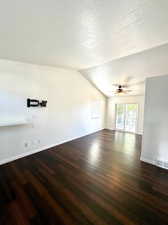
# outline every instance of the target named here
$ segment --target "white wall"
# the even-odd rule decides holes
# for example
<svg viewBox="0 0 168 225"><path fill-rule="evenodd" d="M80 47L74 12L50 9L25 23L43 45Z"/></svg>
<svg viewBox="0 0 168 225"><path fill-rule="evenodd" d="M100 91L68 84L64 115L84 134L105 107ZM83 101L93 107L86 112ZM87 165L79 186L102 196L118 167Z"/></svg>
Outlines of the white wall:
<svg viewBox="0 0 168 225"><path fill-rule="evenodd" d="M0 141L1 145L0 154L0 163L2 163L33 152L41 150L78 137L86 135L104 128L105 102L104 96L99 92L78 72L71 70L34 65L4 60L0 60L0 123L6 118L26 118L32 123L28 125L8 127L0 127ZM48 102L47 108L26 108L26 98L34 98L47 100ZM99 115L93 118L92 114L95 103L96 102L97 111L99 111Z"/></svg>
<svg viewBox="0 0 168 225"><path fill-rule="evenodd" d="M144 129L143 142L142 147L141 160L157 165L163 167L168 168L168 92L167 94L168 86L168 76L161 76L159 77L151 78L147 79L146 86L145 110L144 123Z"/></svg>
<svg viewBox="0 0 168 225"><path fill-rule="evenodd" d="M137 129L136 133L141 134L143 133L143 124L144 106L144 96L124 96L122 97L112 97L108 99L107 108L107 114L106 127L109 129L115 130L115 104L124 103L137 103L139 107L138 114L138 122Z"/></svg>

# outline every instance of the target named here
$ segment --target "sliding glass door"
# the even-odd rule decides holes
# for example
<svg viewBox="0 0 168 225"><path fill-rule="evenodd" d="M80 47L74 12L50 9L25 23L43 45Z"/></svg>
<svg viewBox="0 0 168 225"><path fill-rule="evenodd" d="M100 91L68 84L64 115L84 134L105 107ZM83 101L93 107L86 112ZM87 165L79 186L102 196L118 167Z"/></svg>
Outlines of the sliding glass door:
<svg viewBox="0 0 168 225"><path fill-rule="evenodd" d="M120 130L130 132L136 132L137 121L138 115L138 104L116 104L116 130Z"/></svg>
<svg viewBox="0 0 168 225"><path fill-rule="evenodd" d="M124 130L125 124L125 111L124 104L117 104L116 107L116 129L119 130Z"/></svg>

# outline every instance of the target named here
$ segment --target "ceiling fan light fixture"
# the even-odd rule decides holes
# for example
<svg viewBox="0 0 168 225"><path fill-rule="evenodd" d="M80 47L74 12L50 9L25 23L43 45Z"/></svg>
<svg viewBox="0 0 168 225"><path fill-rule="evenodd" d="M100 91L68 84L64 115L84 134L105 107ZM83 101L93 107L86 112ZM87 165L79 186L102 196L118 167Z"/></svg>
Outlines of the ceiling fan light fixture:
<svg viewBox="0 0 168 225"><path fill-rule="evenodd" d="M132 90L127 90L127 86L125 85L118 85L116 90L114 94L120 96L120 95L129 94L127 93L132 92ZM115 84L115 86L116 86L116 85Z"/></svg>

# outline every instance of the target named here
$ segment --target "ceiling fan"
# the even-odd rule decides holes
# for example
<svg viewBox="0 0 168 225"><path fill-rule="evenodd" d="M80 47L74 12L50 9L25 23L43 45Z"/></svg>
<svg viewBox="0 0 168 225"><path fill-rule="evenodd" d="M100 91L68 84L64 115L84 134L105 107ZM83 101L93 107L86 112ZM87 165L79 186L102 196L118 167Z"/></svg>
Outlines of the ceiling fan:
<svg viewBox="0 0 168 225"><path fill-rule="evenodd" d="M115 91L112 92L115 94L127 94L133 91L128 89L127 90L128 86L127 85L113 84L113 86L117 87Z"/></svg>

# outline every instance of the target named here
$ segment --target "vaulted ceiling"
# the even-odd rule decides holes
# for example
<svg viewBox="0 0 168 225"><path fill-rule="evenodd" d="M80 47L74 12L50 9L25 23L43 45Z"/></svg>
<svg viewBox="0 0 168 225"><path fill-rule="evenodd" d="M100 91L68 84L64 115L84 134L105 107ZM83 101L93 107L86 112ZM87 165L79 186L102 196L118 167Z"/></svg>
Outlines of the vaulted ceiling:
<svg viewBox="0 0 168 225"><path fill-rule="evenodd" d="M164 75L168 74L168 44L148 50L122 58L117 60L113 60L109 62L102 65L81 71L82 74L93 84L102 92L109 97L114 95L116 87L112 85L115 84L128 85L127 89L132 91L126 95L144 95L145 91L145 81L148 77Z"/></svg>
<svg viewBox="0 0 168 225"><path fill-rule="evenodd" d="M126 82L135 83L144 80L145 77L157 74L168 73L168 68L157 56L159 51L163 58L167 57L168 29L167 30L168 18L168 0L85 0L81 1L77 0L8 0L2 1L0 9L0 58L46 65L69 67L74 68L79 70L105 94L110 95L111 83ZM162 66L164 69L157 69L157 60L159 60L158 66ZM149 56L154 60L150 60Z"/></svg>

